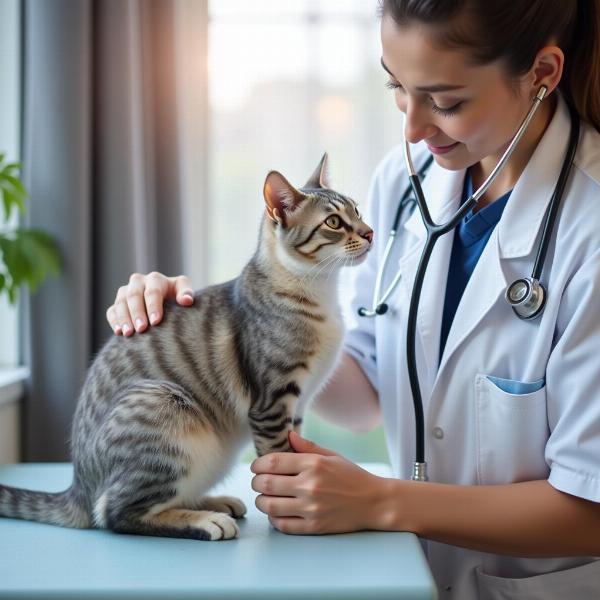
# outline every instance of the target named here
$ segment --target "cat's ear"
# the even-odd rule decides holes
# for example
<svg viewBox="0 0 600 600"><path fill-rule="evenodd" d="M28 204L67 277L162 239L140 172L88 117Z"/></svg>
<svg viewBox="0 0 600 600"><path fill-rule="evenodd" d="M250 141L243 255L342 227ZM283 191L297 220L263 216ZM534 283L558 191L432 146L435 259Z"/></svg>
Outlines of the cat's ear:
<svg viewBox="0 0 600 600"><path fill-rule="evenodd" d="M328 158L327 152L325 153L321 159L317 167L307 182L303 187L308 188L316 189L329 187Z"/></svg>
<svg viewBox="0 0 600 600"><path fill-rule="evenodd" d="M303 199L305 199L305 195L292 186L283 175L276 171L272 171L267 174L264 186L263 193L266 205L267 214L269 218L284 227L288 227L288 218L298 206Z"/></svg>

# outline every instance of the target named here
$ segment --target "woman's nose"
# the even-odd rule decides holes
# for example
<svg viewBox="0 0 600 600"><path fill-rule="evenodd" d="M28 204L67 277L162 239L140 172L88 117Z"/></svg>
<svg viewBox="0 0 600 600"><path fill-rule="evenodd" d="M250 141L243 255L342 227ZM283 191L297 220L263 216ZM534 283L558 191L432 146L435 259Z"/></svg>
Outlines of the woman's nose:
<svg viewBox="0 0 600 600"><path fill-rule="evenodd" d="M406 140L410 143L415 144L434 135L436 131L436 126L429 121L428 116L422 107L408 104L404 113L404 133Z"/></svg>

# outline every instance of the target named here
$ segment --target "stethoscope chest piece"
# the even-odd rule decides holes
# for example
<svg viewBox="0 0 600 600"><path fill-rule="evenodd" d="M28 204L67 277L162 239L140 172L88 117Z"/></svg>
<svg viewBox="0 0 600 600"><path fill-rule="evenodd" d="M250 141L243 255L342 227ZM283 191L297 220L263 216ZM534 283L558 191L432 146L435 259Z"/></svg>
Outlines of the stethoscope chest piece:
<svg viewBox="0 0 600 600"><path fill-rule="evenodd" d="M515 280L506 290L505 297L507 301L512 307L517 316L522 319L528 320L533 319L540 315L543 309L546 298L546 293L542 284L537 279L530 277Z"/></svg>

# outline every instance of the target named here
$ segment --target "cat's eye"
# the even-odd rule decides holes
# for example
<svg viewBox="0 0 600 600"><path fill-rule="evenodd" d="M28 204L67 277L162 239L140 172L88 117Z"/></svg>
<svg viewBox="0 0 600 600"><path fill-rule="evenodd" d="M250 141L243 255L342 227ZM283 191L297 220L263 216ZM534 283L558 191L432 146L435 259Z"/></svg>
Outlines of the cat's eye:
<svg viewBox="0 0 600 600"><path fill-rule="evenodd" d="M335 230L339 229L341 226L341 219L336 215L330 215L324 222L327 226Z"/></svg>
<svg viewBox="0 0 600 600"><path fill-rule="evenodd" d="M358 218L361 219L361 215L357 207L355 205L355 211Z"/></svg>

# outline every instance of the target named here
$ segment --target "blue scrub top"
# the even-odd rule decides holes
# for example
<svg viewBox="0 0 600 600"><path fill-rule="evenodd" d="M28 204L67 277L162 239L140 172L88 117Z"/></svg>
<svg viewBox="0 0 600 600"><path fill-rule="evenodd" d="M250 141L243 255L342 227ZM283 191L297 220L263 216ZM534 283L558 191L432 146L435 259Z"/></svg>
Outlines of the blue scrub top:
<svg viewBox="0 0 600 600"><path fill-rule="evenodd" d="M470 211L459 224L455 231L447 281L441 331L440 348L440 361L442 356L450 328L459 303L467 283L488 240L495 226L500 219L511 192L509 191L498 199L474 213ZM465 202L473 192L473 185L470 170L467 170L464 183L461 202Z"/></svg>

